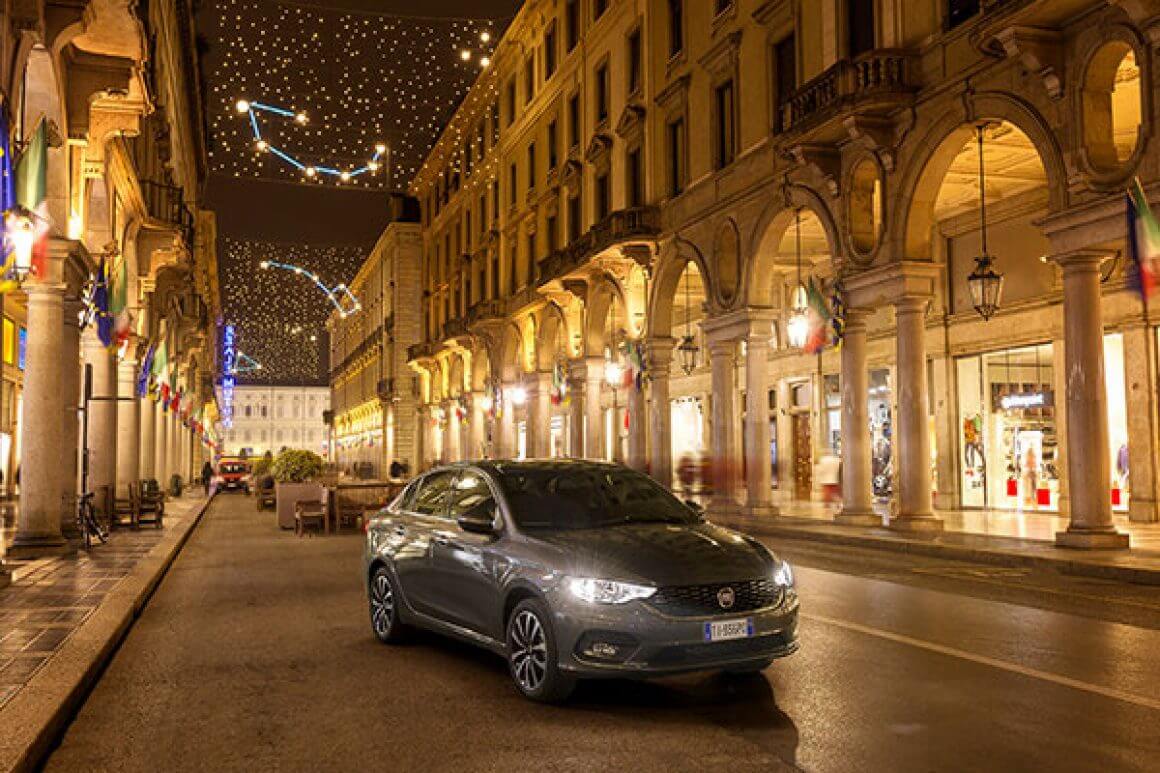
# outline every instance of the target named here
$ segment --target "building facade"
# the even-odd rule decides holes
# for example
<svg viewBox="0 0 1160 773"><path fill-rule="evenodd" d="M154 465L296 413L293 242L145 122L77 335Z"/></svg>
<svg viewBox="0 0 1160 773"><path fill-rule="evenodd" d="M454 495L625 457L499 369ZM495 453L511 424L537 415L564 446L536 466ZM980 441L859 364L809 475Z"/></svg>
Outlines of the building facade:
<svg viewBox="0 0 1160 773"><path fill-rule="evenodd" d="M333 429L334 461L344 468L369 465L372 476L387 476L391 463L398 460L414 471L419 466L417 435L419 431L417 377L407 365L407 345L421 337L422 291L420 276L422 240L413 200L394 200L394 220L385 229L349 287L362 306L361 312L345 317L333 312L328 322L330 343L330 393Z"/></svg>
<svg viewBox="0 0 1160 773"><path fill-rule="evenodd" d="M215 367L215 325L218 314L213 215L199 205L206 171L205 119L192 11L189 2L6 2L0 15L0 82L14 157L45 138L45 201L35 220L47 233L47 249L30 275L3 296L5 328L11 320L16 342L16 373L4 364L4 403L0 431L11 435L8 466L20 470L18 517L10 554L29 555L66 550L76 543L76 497L81 490L96 492L98 503L127 494L129 485L151 477L165 482L173 473L188 478L205 449L194 417L206 418ZM116 313L117 341L111 346L101 341L86 309L96 273L105 264ZM139 392L144 361L160 350L159 377L173 393L166 405ZM88 433L87 449L79 449L84 426Z"/></svg>
<svg viewBox="0 0 1160 773"><path fill-rule="evenodd" d="M893 529L940 529L937 509L988 508L1068 515L1061 545L1125 546L1112 523L1114 509L1142 522L1157 520L1157 329L1129 282L1123 191L1135 178L1156 197L1158 166L1153 41L1160 3L1119 0L839 0L809 4L790 0L546 0L526 2L410 188L423 205L424 337L410 349L410 364L421 378L423 460L485 455L579 455L620 459L670 484L676 461L700 455L713 461L715 506L761 513L816 494L815 465L826 455L841 457L844 522L875 523L874 498L891 501ZM794 329L811 309L837 310L841 346L806 354ZM986 254L1005 277L1002 304L988 321L977 312L970 282Z"/></svg>
<svg viewBox="0 0 1160 773"><path fill-rule="evenodd" d="M329 430L325 417L330 409L330 389L324 386L236 386L233 393L233 416L230 428L222 430L222 454L260 457L268 451L274 455L287 448L309 450L329 459Z"/></svg>

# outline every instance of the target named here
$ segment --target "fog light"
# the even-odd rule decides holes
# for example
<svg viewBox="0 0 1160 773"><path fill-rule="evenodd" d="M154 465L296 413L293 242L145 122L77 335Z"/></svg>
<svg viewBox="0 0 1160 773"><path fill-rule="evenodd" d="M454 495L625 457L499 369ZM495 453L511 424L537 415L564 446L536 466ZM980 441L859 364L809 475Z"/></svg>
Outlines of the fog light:
<svg viewBox="0 0 1160 773"><path fill-rule="evenodd" d="M597 641L592 644L584 654L593 657L609 659L617 658L620 649L615 645L605 642Z"/></svg>

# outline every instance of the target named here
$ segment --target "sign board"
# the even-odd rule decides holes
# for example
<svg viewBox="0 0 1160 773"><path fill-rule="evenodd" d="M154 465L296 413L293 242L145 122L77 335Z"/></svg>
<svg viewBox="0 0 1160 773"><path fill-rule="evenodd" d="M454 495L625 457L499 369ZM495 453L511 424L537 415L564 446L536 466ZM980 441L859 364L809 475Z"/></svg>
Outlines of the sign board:
<svg viewBox="0 0 1160 773"><path fill-rule="evenodd" d="M235 374L237 353L235 328L232 324L228 324L223 327L222 348L222 363L223 373L221 383L221 404L219 408L220 419L223 427L228 428L232 427L233 394L235 385Z"/></svg>

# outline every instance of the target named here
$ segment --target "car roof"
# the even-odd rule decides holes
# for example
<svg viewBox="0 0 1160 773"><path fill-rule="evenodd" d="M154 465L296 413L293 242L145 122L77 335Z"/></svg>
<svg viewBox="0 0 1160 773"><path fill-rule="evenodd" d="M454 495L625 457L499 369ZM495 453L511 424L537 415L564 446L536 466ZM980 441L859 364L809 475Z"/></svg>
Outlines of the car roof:
<svg viewBox="0 0 1160 773"><path fill-rule="evenodd" d="M524 470L568 472L577 472L585 470L624 470L629 469L621 465L602 461L581 459L561 458L551 459L501 460L490 459L461 461L437 467L430 471L461 469L465 467L475 467L494 474L499 474Z"/></svg>

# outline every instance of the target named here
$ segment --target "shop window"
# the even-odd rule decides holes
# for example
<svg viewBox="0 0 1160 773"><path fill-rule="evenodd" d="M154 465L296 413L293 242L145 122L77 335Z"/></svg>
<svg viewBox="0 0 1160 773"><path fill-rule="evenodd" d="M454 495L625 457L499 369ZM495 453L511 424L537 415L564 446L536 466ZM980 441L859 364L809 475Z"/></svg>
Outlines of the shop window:
<svg viewBox="0 0 1160 773"><path fill-rule="evenodd" d="M1140 72L1134 50L1127 42L1115 41L1105 44L1097 50L1088 65L1083 85L1082 99L1083 105L1082 114L1084 145L1088 161L1096 172L1114 172L1133 156L1139 143L1142 111Z"/></svg>
<svg viewBox="0 0 1160 773"><path fill-rule="evenodd" d="M14 365L16 361L16 344L15 323L10 319L6 317L3 320L2 346L3 360L4 364Z"/></svg>

